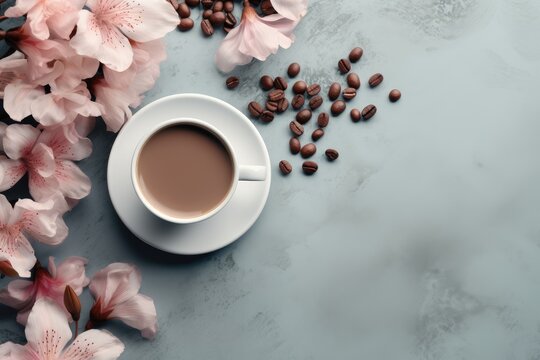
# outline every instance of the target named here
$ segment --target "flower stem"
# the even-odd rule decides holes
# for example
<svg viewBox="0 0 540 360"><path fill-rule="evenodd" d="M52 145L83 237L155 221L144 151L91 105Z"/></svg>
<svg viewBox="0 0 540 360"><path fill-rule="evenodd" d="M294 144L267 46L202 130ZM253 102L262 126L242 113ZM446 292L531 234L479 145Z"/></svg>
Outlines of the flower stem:
<svg viewBox="0 0 540 360"><path fill-rule="evenodd" d="M79 321L75 321L75 337L73 338L77 338L79 333Z"/></svg>

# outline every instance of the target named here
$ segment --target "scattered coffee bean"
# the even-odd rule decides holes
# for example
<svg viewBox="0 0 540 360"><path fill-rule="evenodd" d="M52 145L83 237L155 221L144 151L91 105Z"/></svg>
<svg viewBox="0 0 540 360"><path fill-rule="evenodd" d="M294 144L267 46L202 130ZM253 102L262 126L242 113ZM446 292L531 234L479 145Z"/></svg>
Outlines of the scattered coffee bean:
<svg viewBox="0 0 540 360"><path fill-rule="evenodd" d="M231 90L236 88L239 85L240 81L238 77L234 76L231 76L226 79L226 84L227 88Z"/></svg>
<svg viewBox="0 0 540 360"><path fill-rule="evenodd" d="M339 156L339 154L337 150L330 148L325 151L325 154L328 160L331 161L335 161Z"/></svg>
<svg viewBox="0 0 540 360"><path fill-rule="evenodd" d="M349 60L347 59L341 59L338 63L338 68L341 74L345 74L349 72L351 69L351 64Z"/></svg>
<svg viewBox="0 0 540 360"><path fill-rule="evenodd" d="M349 74L348 74L346 79L347 81L348 86L355 89L359 89L361 85L361 82L359 77L356 73L352 72Z"/></svg>
<svg viewBox="0 0 540 360"><path fill-rule="evenodd" d="M200 4L200 0L187 0L185 1L187 5L191 7L195 7L199 5Z"/></svg>
<svg viewBox="0 0 540 360"><path fill-rule="evenodd" d="M392 102L397 102L401 97L401 92L399 90L395 89L394 89L390 91L389 96L389 100Z"/></svg>
<svg viewBox="0 0 540 360"><path fill-rule="evenodd" d="M300 80L300 81L295 82L293 86L293 92L296 94L303 94L305 93L307 89L307 85L305 81Z"/></svg>
<svg viewBox="0 0 540 360"><path fill-rule="evenodd" d="M298 110L304 105L305 101L305 99L303 95L298 94L294 96L291 103L293 108L293 109Z"/></svg>
<svg viewBox="0 0 540 360"><path fill-rule="evenodd" d="M354 98L356 95L357 94L356 89L352 88L347 88L343 90L343 98L348 101Z"/></svg>
<svg viewBox="0 0 540 360"><path fill-rule="evenodd" d="M359 122L362 118L362 114L360 110L356 108L353 108L350 113L351 120L354 122Z"/></svg>
<svg viewBox="0 0 540 360"><path fill-rule="evenodd" d="M325 128L327 125L328 127L330 117L328 113L324 112L323 112L321 113L320 113L317 120L317 125L321 128Z"/></svg>
<svg viewBox="0 0 540 360"><path fill-rule="evenodd" d="M332 104L331 109L332 115L337 116L344 112L346 108L346 104L344 101L340 100L337 100Z"/></svg>
<svg viewBox="0 0 540 360"><path fill-rule="evenodd" d="M272 112L276 112L278 108L278 102L276 101L272 101L270 100L266 102L265 106L267 110Z"/></svg>
<svg viewBox="0 0 540 360"><path fill-rule="evenodd" d="M270 15L276 13L276 12L270 0L263 0L260 6L261 6L261 10L264 15Z"/></svg>
<svg viewBox="0 0 540 360"><path fill-rule="evenodd" d="M224 26L227 28L232 28L237 25L237 20L235 16L231 12L227 12L226 15Z"/></svg>
<svg viewBox="0 0 540 360"><path fill-rule="evenodd" d="M312 114L311 110L307 109L304 109L297 113L296 117L296 121L302 125L308 123L312 116Z"/></svg>
<svg viewBox="0 0 540 360"><path fill-rule="evenodd" d="M296 137L292 137L289 142L289 144L290 152L294 155L299 153L301 148L301 144L298 138Z"/></svg>
<svg viewBox="0 0 540 360"><path fill-rule="evenodd" d="M177 0L168 0L168 2L172 5L175 10L178 10L179 4Z"/></svg>
<svg viewBox="0 0 540 360"><path fill-rule="evenodd" d="M209 20L212 24L213 26L218 27L224 24L226 19L225 13L220 11L219 12L215 12L210 16Z"/></svg>
<svg viewBox="0 0 540 360"><path fill-rule="evenodd" d="M309 96L314 96L318 94L321 90L321 86L318 84L313 84L309 86L308 85L307 92Z"/></svg>
<svg viewBox="0 0 540 360"><path fill-rule="evenodd" d="M339 83L335 82L331 84L331 85L328 92L328 96L331 101L333 101L337 99L341 93L341 86Z"/></svg>
<svg viewBox="0 0 540 360"><path fill-rule="evenodd" d="M259 81L260 86L263 90L267 91L273 88L273 78L267 75L263 75L260 79L260 83Z"/></svg>
<svg viewBox="0 0 540 360"><path fill-rule="evenodd" d="M363 49L359 47L356 47L352 49L349 55L349 60L354 63L358 62L361 58L363 54Z"/></svg>
<svg viewBox="0 0 540 360"><path fill-rule="evenodd" d="M318 168L318 166L316 162L312 161L305 161L302 166L303 172L307 175L312 175L317 172Z"/></svg>
<svg viewBox="0 0 540 360"><path fill-rule="evenodd" d="M260 117L261 121L262 121L265 123L269 123L273 121L274 120L274 116L273 112L267 110L262 113Z"/></svg>
<svg viewBox="0 0 540 360"><path fill-rule="evenodd" d="M228 13L231 13L234 9L234 2L232 1L225 1L224 6L224 11Z"/></svg>
<svg viewBox="0 0 540 360"><path fill-rule="evenodd" d="M184 2L178 4L177 12L181 19L186 18L187 18L191 15L191 11L188 5ZM175 1L177 0L172 0Z"/></svg>
<svg viewBox="0 0 540 360"><path fill-rule="evenodd" d="M201 0L201 3L204 9L211 9L213 5L214 0Z"/></svg>
<svg viewBox="0 0 540 360"><path fill-rule="evenodd" d="M284 160L281 160L279 164L280 171L281 171L283 175L287 175L291 173L292 171L292 166L288 161Z"/></svg>
<svg viewBox="0 0 540 360"><path fill-rule="evenodd" d="M213 35L214 31L214 29L211 23L208 19L204 19L201 23L201 28L204 35L208 37Z"/></svg>
<svg viewBox="0 0 540 360"><path fill-rule="evenodd" d="M275 89L286 90L288 86L287 82L283 77L279 76L274 79L274 87Z"/></svg>
<svg viewBox="0 0 540 360"><path fill-rule="evenodd" d="M304 128L303 125L296 121L292 121L289 126L290 129L293 134L297 136L301 136L304 132Z"/></svg>
<svg viewBox="0 0 540 360"><path fill-rule="evenodd" d="M317 96L312 97L309 102L309 105L312 110L314 110L318 108L322 105L323 101L322 97L319 95L315 95Z"/></svg>
<svg viewBox="0 0 540 360"><path fill-rule="evenodd" d="M219 12L223 11L224 5L223 1L215 1L213 6L212 8L214 12Z"/></svg>
<svg viewBox="0 0 540 360"><path fill-rule="evenodd" d="M228 34L233 28L234 27L230 27L225 24L224 25L223 29L224 33Z"/></svg>
<svg viewBox="0 0 540 360"><path fill-rule="evenodd" d="M284 98L285 96L284 91L279 89L277 89L270 91L268 94L268 99L272 101L278 101Z"/></svg>
<svg viewBox="0 0 540 360"><path fill-rule="evenodd" d="M362 110L362 118L366 121L370 119L374 116L377 111L377 107L371 104L367 106Z"/></svg>
<svg viewBox="0 0 540 360"><path fill-rule="evenodd" d="M380 84L381 84L384 78L382 74L378 73L376 73L369 78L369 85L372 89Z"/></svg>
<svg viewBox="0 0 540 360"><path fill-rule="evenodd" d="M314 130L311 137L312 137L312 140L315 141L319 140L320 138L324 136L324 130L319 128L319 129Z"/></svg>
<svg viewBox="0 0 540 360"><path fill-rule="evenodd" d="M285 98L282 99L278 101L277 111L278 113L282 113L286 111L289 107L289 101Z"/></svg>
<svg viewBox="0 0 540 360"><path fill-rule="evenodd" d="M301 148L300 153L303 158L308 158L312 156L316 153L317 149L315 144L311 143L305 145Z"/></svg>
<svg viewBox="0 0 540 360"><path fill-rule="evenodd" d="M178 29L183 32L191 30L194 26L194 21L190 18L183 18L185 19L181 19L178 25Z"/></svg>
<svg viewBox="0 0 540 360"><path fill-rule="evenodd" d="M299 64L297 63L291 63L288 68L287 73L290 78L292 78L296 77L299 73L301 68Z"/></svg>
<svg viewBox="0 0 540 360"><path fill-rule="evenodd" d="M206 9L208 10L203 10L202 15L203 19L209 19L213 13L214 12L210 9Z"/></svg>
<svg viewBox="0 0 540 360"><path fill-rule="evenodd" d="M255 118L259 118L263 112L264 111L263 107L257 102L253 101L249 103L248 108L249 113Z"/></svg>

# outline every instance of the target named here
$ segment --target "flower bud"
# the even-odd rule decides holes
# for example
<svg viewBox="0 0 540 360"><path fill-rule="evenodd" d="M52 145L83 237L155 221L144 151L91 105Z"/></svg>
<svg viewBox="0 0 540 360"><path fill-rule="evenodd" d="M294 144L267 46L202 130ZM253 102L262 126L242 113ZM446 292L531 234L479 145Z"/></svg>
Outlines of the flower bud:
<svg viewBox="0 0 540 360"><path fill-rule="evenodd" d="M0 261L0 274L3 275L10 277L18 277L18 275L17 271L14 270L9 261Z"/></svg>
<svg viewBox="0 0 540 360"><path fill-rule="evenodd" d="M76 321L80 320L81 306L80 299L71 286L66 285L64 293L64 304L66 309L70 314L73 320Z"/></svg>

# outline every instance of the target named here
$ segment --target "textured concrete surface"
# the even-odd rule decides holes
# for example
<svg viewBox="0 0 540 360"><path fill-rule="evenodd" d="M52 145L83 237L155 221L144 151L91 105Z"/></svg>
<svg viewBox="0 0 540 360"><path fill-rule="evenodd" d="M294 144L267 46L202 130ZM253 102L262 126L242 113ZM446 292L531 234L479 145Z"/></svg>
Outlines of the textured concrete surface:
<svg viewBox="0 0 540 360"><path fill-rule="evenodd" d="M338 77L335 62L357 44L366 48L363 60L354 67L364 81L374 72L384 72L385 82L374 91L363 86L353 106L378 105L380 110L370 123L352 124L346 115L334 120L319 147L334 146L343 154L334 165L322 161L318 174L310 179L297 172L285 179L276 172L267 206L256 225L237 243L213 254L194 258L173 257L145 246L125 229L111 207L106 186L106 162L115 135L99 131L93 133L94 155L80 164L93 181L93 193L66 218L72 234L60 248L38 247L38 257L80 255L90 258L89 274L115 260L135 263L143 270L143 292L155 298L159 316L160 333L154 342L144 341L137 332L115 324L107 327L127 344L123 359L527 359L540 359L540 161L538 83L540 79L540 2L533 0L357 0L311 0L309 14L297 29L295 46L266 61L238 69L243 84L233 93L223 87L225 77L216 71L212 59L222 35L205 41L198 31L168 36L169 55L156 88L150 92L145 102L178 92L199 92L217 96L242 109L257 90L256 82L261 73L282 74L292 60L303 64L302 77L326 85ZM274 164L290 157L287 149L289 112L267 126L257 125L266 141ZM21 340L22 329L14 323L14 314L0 307L0 340ZM386 94L395 86L405 94L398 104L388 104ZM290 161L298 170L300 159Z"/></svg>

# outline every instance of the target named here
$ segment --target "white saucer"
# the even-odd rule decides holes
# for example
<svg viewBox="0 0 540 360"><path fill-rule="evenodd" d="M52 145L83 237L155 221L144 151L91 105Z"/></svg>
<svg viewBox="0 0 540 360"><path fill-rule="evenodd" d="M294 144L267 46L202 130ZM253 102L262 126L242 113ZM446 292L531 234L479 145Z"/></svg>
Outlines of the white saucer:
<svg viewBox="0 0 540 360"><path fill-rule="evenodd" d="M271 181L270 159L264 141L251 121L234 107L218 99L200 94L179 94L160 99L142 108L127 122L117 137L111 151L108 164L108 187L113 206L124 224L138 237L149 245L167 252L186 255L202 254L217 250L232 243L245 233L255 222L261 213L268 197ZM169 223L155 216L140 201L132 185L130 172L132 156L138 143L147 131L170 119L182 117L194 118L206 121L218 128L231 143L238 158L239 165L265 165L268 169L266 181L240 182L232 199L217 215L198 223L183 225Z"/></svg>

